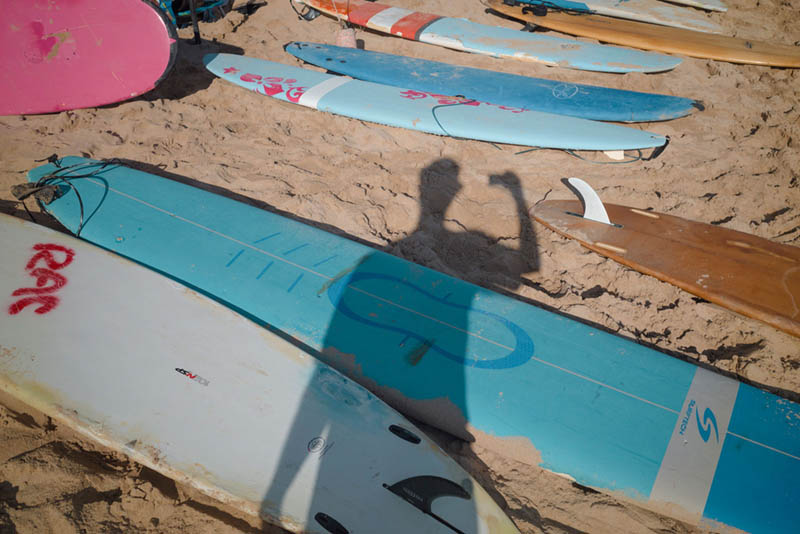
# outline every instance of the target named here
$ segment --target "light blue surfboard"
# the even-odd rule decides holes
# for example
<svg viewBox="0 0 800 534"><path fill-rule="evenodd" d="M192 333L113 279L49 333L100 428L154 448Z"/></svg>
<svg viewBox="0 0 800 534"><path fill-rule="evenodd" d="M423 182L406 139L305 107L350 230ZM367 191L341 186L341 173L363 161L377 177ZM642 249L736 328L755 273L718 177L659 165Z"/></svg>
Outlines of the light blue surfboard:
<svg viewBox="0 0 800 534"><path fill-rule="evenodd" d="M630 128L524 109L437 95L322 73L263 60L228 54L209 54L203 59L209 71L230 82L255 92L315 109L358 119L435 134L509 144L550 148L593 150L621 150L659 147L666 144L666 137Z"/></svg>
<svg viewBox="0 0 800 534"><path fill-rule="evenodd" d="M346 2L327 0L299 0L309 7L334 17L378 32L467 52L506 58L511 58L582 70L619 73L634 72L660 72L672 69L681 62L679 58L620 47L603 45L538 33L522 32L509 28L476 23L463 18L445 17L366 0L350 0Z"/></svg>
<svg viewBox="0 0 800 534"><path fill-rule="evenodd" d="M567 83L474 68L451 65L446 63L376 52L315 43L293 42L284 47L286 51L304 61L338 73L367 81L445 95L459 95L480 101L593 120L624 122L636 122L669 120L687 115L694 109L703 109L702 104L692 99L659 94L654 94Z"/></svg>
<svg viewBox="0 0 800 534"><path fill-rule="evenodd" d="M688 521L715 520L754 533L792 532L800 522L800 405L554 313L518 301L309 226L200 189L115 164L72 157L31 170L30 181L55 184L63 194L46 209L73 232L90 241L160 271L295 339L321 358L362 383L408 414L461 436L473 429L503 438L526 437L539 452L541 467L573 477L579 483L652 504L673 503L660 508Z"/></svg>

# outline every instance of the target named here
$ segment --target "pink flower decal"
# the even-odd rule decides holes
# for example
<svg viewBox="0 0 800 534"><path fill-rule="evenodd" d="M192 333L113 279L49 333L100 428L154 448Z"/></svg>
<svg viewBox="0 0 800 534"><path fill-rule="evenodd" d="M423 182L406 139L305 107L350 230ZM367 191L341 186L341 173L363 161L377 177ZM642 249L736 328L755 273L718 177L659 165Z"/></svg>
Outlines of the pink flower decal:
<svg viewBox="0 0 800 534"><path fill-rule="evenodd" d="M224 70L224 74L235 74L239 72L239 69L235 67L226 67Z"/></svg>
<svg viewBox="0 0 800 534"><path fill-rule="evenodd" d="M413 100L425 98L427 97L427 93L416 91L411 90L407 90L400 93L404 98L412 99Z"/></svg>
<svg viewBox="0 0 800 534"><path fill-rule="evenodd" d="M297 103L302 95L304 94L307 89L306 87L292 87L287 90L286 95L287 99L292 102Z"/></svg>
<svg viewBox="0 0 800 534"><path fill-rule="evenodd" d="M254 83L260 82L262 78L261 76L250 73L246 73L240 77L240 80L245 82Z"/></svg>
<svg viewBox="0 0 800 534"><path fill-rule="evenodd" d="M460 104L474 106L479 106L480 102L470 99L459 97L454 97L446 95L436 94L431 93L431 97L438 99L437 102L442 105L451 105Z"/></svg>
<svg viewBox="0 0 800 534"><path fill-rule="evenodd" d="M281 84L277 83L262 83L261 88L264 95L270 96L274 96L280 93L284 90Z"/></svg>

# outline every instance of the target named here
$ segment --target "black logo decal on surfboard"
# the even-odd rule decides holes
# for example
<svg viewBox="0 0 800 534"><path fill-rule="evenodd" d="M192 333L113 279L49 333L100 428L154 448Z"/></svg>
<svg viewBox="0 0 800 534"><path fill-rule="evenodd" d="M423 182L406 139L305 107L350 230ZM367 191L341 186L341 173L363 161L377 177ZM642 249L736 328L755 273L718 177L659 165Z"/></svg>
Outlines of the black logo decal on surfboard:
<svg viewBox="0 0 800 534"><path fill-rule="evenodd" d="M441 477L433 476L418 476L402 480L390 486L385 484L382 486L428 515L432 517L458 534L464 534L463 532L432 512L431 505L436 498L444 496L452 496L468 500L472 497L464 488L452 481Z"/></svg>

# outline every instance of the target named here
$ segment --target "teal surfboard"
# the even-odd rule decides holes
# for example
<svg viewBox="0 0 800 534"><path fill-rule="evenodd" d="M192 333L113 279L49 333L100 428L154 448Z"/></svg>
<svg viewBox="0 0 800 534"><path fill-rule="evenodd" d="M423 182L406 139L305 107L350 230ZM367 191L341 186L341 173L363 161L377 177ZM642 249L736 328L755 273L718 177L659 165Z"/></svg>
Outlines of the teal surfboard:
<svg viewBox="0 0 800 534"><path fill-rule="evenodd" d="M367 81L444 95L461 95L467 98L503 105L600 121L637 122L669 120L687 115L695 109L703 109L702 104L692 99L660 94L638 92L564 82L454 65L422 59L317 43L293 42L286 45L285 50L299 59L337 73Z"/></svg>
<svg viewBox="0 0 800 534"><path fill-rule="evenodd" d="M73 233L164 273L293 338L321 358L362 383L408 414L462 436L471 429L503 438L527 438L539 452L541 467L572 477L578 483L648 503L687 521L713 520L753 533L792 532L800 522L800 405L554 313L509 298L318 229L197 188L115 164L71 157L31 170L30 181L52 184L63 194L46 208Z"/></svg>
<svg viewBox="0 0 800 534"><path fill-rule="evenodd" d="M224 80L260 94L303 106L357 119L440 135L502 143L549 148L592 150L619 150L664 147L667 141L665 137L636 129L542 112L490 102L462 99L336 76L264 60L229 54L208 54L204 59L207 69Z"/></svg>

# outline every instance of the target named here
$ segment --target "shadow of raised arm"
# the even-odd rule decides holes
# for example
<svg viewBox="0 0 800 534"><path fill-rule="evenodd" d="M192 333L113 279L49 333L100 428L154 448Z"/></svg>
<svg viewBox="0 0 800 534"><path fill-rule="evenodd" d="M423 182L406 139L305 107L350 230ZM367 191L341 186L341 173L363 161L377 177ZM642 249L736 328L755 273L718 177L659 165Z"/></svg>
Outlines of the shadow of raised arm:
<svg viewBox="0 0 800 534"><path fill-rule="evenodd" d="M489 184L496 187L504 187L510 192L514 200L519 222L519 237L520 243L517 251L521 257L526 268L514 275L519 276L526 272L537 271L539 267L538 250L535 233L529 212L525 201L520 179L515 173L509 171L502 174L494 174L489 177Z"/></svg>

